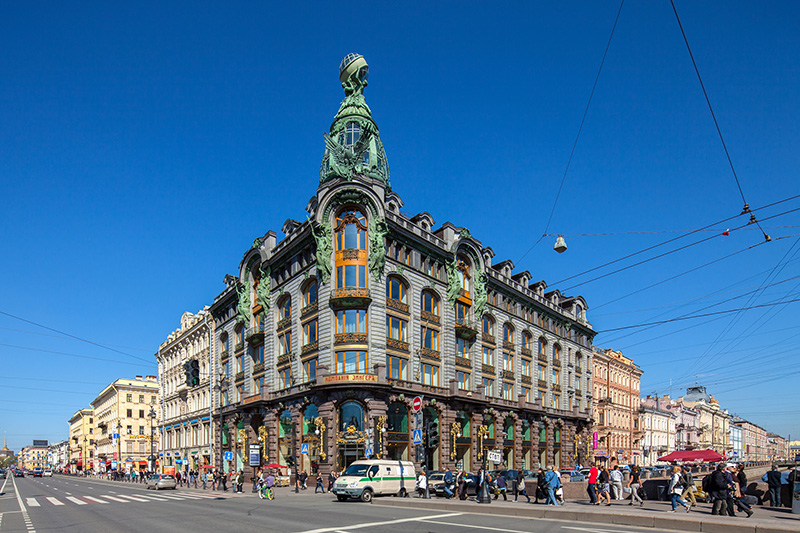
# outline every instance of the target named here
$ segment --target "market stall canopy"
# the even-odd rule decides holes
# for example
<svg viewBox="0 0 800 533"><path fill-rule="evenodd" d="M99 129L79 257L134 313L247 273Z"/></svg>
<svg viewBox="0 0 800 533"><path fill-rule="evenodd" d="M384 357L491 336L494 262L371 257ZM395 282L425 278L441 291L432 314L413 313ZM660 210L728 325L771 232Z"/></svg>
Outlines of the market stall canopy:
<svg viewBox="0 0 800 533"><path fill-rule="evenodd" d="M288 466L286 466L278 464L268 464L270 465L267 465L263 468L275 469L279 469L288 468Z"/></svg>
<svg viewBox="0 0 800 533"><path fill-rule="evenodd" d="M693 462L697 463L704 462L718 462L724 460L724 456L712 450L682 450L680 451L675 451L667 455L658 458L659 461L672 462Z"/></svg>

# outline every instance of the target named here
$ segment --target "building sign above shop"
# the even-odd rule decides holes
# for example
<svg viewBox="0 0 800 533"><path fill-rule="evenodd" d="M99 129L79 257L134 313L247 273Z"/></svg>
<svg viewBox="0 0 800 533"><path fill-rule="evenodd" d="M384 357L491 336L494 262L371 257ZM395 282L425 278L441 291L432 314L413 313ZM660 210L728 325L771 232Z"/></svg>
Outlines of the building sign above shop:
<svg viewBox="0 0 800 533"><path fill-rule="evenodd" d="M333 374L333 375L325 375L323 381L325 384L342 382L377 382L377 375L373 374Z"/></svg>

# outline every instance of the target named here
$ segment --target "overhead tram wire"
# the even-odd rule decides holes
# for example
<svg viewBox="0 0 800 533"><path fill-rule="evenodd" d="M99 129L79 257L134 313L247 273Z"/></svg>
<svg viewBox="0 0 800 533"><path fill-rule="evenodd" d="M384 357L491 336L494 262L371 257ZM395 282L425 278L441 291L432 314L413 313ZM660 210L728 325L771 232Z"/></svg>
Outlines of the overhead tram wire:
<svg viewBox="0 0 800 533"><path fill-rule="evenodd" d="M743 214L736 215L717 221L697 229L645 248L627 255L608 262L554 282L554 286L578 277L582 276L641 254L702 231L705 231L715 226L723 224L737 218ZM767 209L774 206L800 198L800 194L798 194L751 210L756 211ZM792 210L785 213L794 212Z"/></svg>
<svg viewBox="0 0 800 533"><path fill-rule="evenodd" d="M646 323L630 325L613 328L609 328L605 330L597 331L597 334L605 333L613 331L618 331L644 327L659 324L665 324L680 321L711 316L726 314L748 310L770 307L792 303L800 301L800 297L787 301L755 305L747 307L701 314L669 319Z"/></svg>
<svg viewBox="0 0 800 533"><path fill-rule="evenodd" d="M575 288L604 278L657 259L664 257L673 253L677 252L722 236L722 234L717 234L669 251L663 253L618 269L583 282L573 285L562 290L564 292ZM765 218L766 220L791 213L796 211L800 211L800 207ZM740 230L750 225L749 221L748 223L730 230L731 232ZM640 251L626 256L626 258L641 253ZM772 239L768 240L766 240L761 243L770 242L777 239ZM605 264L608 265L620 261L616 260ZM671 240L673 241L683 237L683 236ZM660 245L656 245L648 249L654 248ZM603 266L592 269L593 271Z"/></svg>
<svg viewBox="0 0 800 533"><path fill-rule="evenodd" d="M534 243L519 259L520 262L523 259L545 238L551 222L571 164L590 106L611 44L625 0L621 0L609 38L595 79L573 144L560 184L543 233Z"/></svg>
<svg viewBox="0 0 800 533"><path fill-rule="evenodd" d="M761 227L759 222L751 212L740 182L737 175L718 122L704 84L681 21L675 5L674 0L670 0L677 21L686 46L710 112L727 159L744 205L742 214L751 213L751 220L761 229L766 241L770 238Z"/></svg>
<svg viewBox="0 0 800 533"><path fill-rule="evenodd" d="M800 238L790 248L772 269L762 282L760 287L752 294L747 303L749 305L756 300L758 292L762 292L768 287L767 283L776 273L780 273L790 261L792 257L797 254L797 249L792 256L789 256L790 252L797 246ZM706 348L699 358L690 365L689 372L698 367L700 360L708 355L713 348L727 332L731 330L738 320L741 315L737 313L723 330L719 332L713 344ZM707 366L718 359L718 357L711 357L709 361L705 363ZM780 267L780 270L776 270Z"/></svg>
<svg viewBox="0 0 800 533"><path fill-rule="evenodd" d="M152 363L152 360L139 357L116 349L109 346L79 337L29 320L0 310L0 314L43 328L79 341L83 342L114 352L148 363Z"/></svg>

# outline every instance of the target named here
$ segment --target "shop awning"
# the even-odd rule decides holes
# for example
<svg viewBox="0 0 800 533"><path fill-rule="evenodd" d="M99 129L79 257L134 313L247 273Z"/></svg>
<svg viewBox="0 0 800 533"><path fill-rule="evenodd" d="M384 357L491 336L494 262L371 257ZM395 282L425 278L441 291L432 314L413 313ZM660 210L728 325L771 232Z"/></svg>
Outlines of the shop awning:
<svg viewBox="0 0 800 533"><path fill-rule="evenodd" d="M724 459L724 456L712 450L683 450L681 451L675 451L667 455L658 458L659 461L672 462L692 462L696 463L707 462L718 462Z"/></svg>

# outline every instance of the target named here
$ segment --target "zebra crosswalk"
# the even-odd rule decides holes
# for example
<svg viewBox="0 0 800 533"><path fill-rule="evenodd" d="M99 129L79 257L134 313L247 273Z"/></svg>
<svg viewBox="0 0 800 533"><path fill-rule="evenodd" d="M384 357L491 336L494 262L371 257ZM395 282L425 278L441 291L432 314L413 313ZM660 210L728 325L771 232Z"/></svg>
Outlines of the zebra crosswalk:
<svg viewBox="0 0 800 533"><path fill-rule="evenodd" d="M30 508L49 506L80 505L120 503L144 503L212 499L227 499L227 495L199 493L178 493L166 494L162 493L152 494L116 494L75 495L54 497L50 496L34 497L27 497L25 504Z"/></svg>

